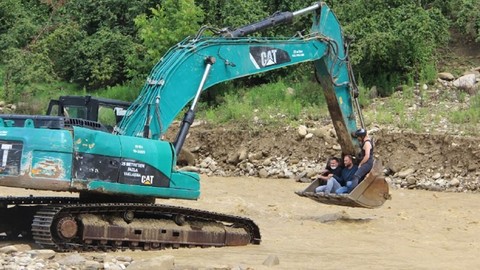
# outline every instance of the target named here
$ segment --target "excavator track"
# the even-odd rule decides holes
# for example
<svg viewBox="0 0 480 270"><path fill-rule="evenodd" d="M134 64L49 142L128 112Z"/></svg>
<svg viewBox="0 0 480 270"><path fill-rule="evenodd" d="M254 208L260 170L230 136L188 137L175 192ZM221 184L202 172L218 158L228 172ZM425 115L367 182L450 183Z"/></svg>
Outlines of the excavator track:
<svg viewBox="0 0 480 270"><path fill-rule="evenodd" d="M0 198L0 204L20 206L27 205L20 208L25 217L30 216L30 224L22 224L18 221L14 224L23 228L31 226L31 235L36 243L45 248L63 252L74 251L93 251L97 250L108 251L130 249L156 249L188 247L208 247L235 246L260 243L261 238L258 226L251 219L236 216L188 208L157 204L127 203L82 203L76 198L57 198L53 199L26 197L24 198Z"/></svg>

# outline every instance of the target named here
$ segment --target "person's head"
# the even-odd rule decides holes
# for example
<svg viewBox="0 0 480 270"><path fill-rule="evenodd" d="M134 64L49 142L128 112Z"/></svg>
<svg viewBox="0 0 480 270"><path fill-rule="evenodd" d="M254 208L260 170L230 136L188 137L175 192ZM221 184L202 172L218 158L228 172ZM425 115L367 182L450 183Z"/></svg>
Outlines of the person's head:
<svg viewBox="0 0 480 270"><path fill-rule="evenodd" d="M329 165L330 169L334 170L335 169L340 165L340 163L338 159L339 158L333 157L335 158L331 158L329 162Z"/></svg>
<svg viewBox="0 0 480 270"><path fill-rule="evenodd" d="M345 155L343 159L344 165L344 166L349 168L350 167L353 165L353 159L351 155Z"/></svg>
<svg viewBox="0 0 480 270"><path fill-rule="evenodd" d="M354 134L357 139L361 141L363 141L363 140L367 135L367 130L362 128L361 128L357 130L356 130Z"/></svg>

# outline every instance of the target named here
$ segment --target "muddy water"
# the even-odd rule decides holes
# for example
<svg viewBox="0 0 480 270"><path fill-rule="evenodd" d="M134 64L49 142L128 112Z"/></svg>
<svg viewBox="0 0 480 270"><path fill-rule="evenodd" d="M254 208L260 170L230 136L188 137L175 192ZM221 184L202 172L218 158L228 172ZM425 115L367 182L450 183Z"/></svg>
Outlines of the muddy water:
<svg viewBox="0 0 480 270"><path fill-rule="evenodd" d="M406 190L391 190L392 200L388 201L379 209L360 209L323 205L295 195L293 191L302 189L307 185L288 180L249 178L236 178L202 177L202 197L197 201L169 200L157 201L161 203L177 205L250 217L259 225L262 235L262 244L227 248L202 248L155 251L137 251L117 252L114 256L127 255L136 260L164 255L173 255L178 269L184 269L188 266L204 268L219 267L239 267L251 269L480 269L480 194L452 193ZM1 188L2 195L30 194L33 192ZM280 264L270 267L261 264L271 255L278 257Z"/></svg>

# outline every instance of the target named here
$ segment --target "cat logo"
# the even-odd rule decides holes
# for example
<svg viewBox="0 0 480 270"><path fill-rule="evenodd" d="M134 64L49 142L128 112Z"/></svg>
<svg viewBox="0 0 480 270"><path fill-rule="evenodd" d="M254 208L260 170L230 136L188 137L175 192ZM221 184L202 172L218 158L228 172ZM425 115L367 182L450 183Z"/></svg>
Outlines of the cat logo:
<svg viewBox="0 0 480 270"><path fill-rule="evenodd" d="M261 53L261 62L263 66L268 66L276 64L277 60L276 61L276 56L277 50L275 49L273 50L272 50L264 52Z"/></svg>
<svg viewBox="0 0 480 270"><path fill-rule="evenodd" d="M154 176L152 175L142 175L141 178L141 183L145 185L151 185L153 184L153 180Z"/></svg>
<svg viewBox="0 0 480 270"><path fill-rule="evenodd" d="M258 46L253 46L249 48L249 56L251 61L257 70L258 69L268 67L280 64L289 62L291 61L290 57L287 52L281 49L276 48L272 47Z"/></svg>

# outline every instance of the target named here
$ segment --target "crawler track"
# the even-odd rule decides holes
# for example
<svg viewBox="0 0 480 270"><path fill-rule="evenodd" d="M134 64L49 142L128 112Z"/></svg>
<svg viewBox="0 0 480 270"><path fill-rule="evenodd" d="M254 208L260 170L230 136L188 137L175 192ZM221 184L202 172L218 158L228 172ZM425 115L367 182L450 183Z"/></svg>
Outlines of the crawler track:
<svg viewBox="0 0 480 270"><path fill-rule="evenodd" d="M14 198L0 198L0 204L9 206L16 205L17 211L23 218L13 222L1 223L0 227L7 231L12 224L22 229L22 233L28 227L35 242L46 248L62 251L84 251L101 250L105 251L121 249L162 249L168 247L176 248L185 247L235 246L260 243L261 238L258 226L251 220L247 218L188 208L155 204L125 203L80 203L77 198L36 198L32 197ZM29 218L30 224L24 224ZM3 208L7 210L13 208Z"/></svg>

